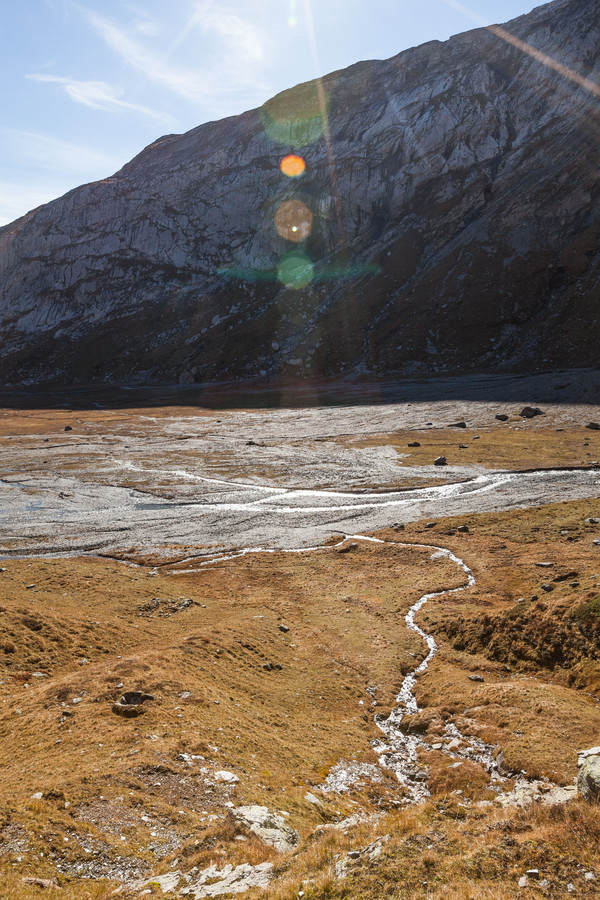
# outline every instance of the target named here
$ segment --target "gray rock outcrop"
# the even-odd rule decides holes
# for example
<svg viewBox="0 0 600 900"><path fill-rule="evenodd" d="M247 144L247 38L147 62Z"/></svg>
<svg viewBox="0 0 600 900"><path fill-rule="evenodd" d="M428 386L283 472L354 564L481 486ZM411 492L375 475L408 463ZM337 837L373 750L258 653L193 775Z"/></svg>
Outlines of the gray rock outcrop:
<svg viewBox="0 0 600 900"><path fill-rule="evenodd" d="M324 78L325 112L314 83L303 84L274 98L260 109L158 139L112 177L79 188L0 229L0 379L8 383L136 380L189 383L269 374L322 375L351 371L414 374L454 370L511 369L598 365L600 352L597 329L600 270L600 183L597 177L600 11L597 0L556 0L499 28L481 29L406 51L389 60L362 62ZM282 156L299 152L308 164L303 176L288 179L279 169Z"/></svg>
<svg viewBox="0 0 600 900"><path fill-rule="evenodd" d="M266 843L272 846L279 852L283 853L289 851L298 844L299 834L287 824L283 817L272 812L267 807L259 806L244 806L232 810L233 817Z"/></svg>
<svg viewBox="0 0 600 900"><path fill-rule="evenodd" d="M600 755L590 755L585 757L580 767L577 782L577 789L583 798L589 801L600 801Z"/></svg>

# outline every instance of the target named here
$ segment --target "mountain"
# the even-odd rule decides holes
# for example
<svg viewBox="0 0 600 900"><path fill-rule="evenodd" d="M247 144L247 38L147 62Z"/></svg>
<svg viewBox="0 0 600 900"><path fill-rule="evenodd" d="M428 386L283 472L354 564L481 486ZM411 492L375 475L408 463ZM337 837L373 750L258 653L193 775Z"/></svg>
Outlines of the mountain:
<svg viewBox="0 0 600 900"><path fill-rule="evenodd" d="M342 373L410 374L474 370L530 371L599 364L598 311L600 300L600 184L598 172L600 7L596 0L556 0L499 28L479 29L401 53L390 60L363 62L278 95L260 109L157 140L111 178L83 186L0 229L0 376L6 383L124 381L209 381L277 374L316 376ZM307 161L304 174L290 178L280 171L281 159L292 152Z"/></svg>

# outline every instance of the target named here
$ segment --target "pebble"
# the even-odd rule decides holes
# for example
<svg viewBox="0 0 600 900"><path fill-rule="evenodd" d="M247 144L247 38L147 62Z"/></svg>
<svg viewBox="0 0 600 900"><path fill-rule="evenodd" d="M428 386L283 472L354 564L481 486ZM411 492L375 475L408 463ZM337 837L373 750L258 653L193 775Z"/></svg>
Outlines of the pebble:
<svg viewBox="0 0 600 900"><path fill-rule="evenodd" d="M469 675L468 677L470 681L477 682L484 682L484 677L480 675Z"/></svg>
<svg viewBox="0 0 600 900"><path fill-rule="evenodd" d="M586 872L583 878L587 881L595 881L596 877L594 873L590 872Z"/></svg>
<svg viewBox="0 0 600 900"><path fill-rule="evenodd" d="M284 624L280 624L279 626L279 630L284 633L288 633L290 629L289 628L288 626Z"/></svg>
<svg viewBox="0 0 600 900"><path fill-rule="evenodd" d="M521 888L527 887L528 883L528 880L526 875L521 876L521 877L518 882L518 887Z"/></svg>
<svg viewBox="0 0 600 900"><path fill-rule="evenodd" d="M442 456L438 457L434 460L434 465L437 466L443 466L447 465L447 461L446 457Z"/></svg>

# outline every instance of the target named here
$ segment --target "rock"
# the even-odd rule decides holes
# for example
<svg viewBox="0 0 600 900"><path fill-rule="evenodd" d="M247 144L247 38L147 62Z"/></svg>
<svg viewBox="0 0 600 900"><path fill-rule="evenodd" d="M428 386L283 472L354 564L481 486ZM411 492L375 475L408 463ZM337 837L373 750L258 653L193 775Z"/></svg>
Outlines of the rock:
<svg viewBox="0 0 600 900"><path fill-rule="evenodd" d="M458 526L457 531L461 533L468 533L469 531L469 527L465 524Z"/></svg>
<svg viewBox="0 0 600 900"><path fill-rule="evenodd" d="M528 880L526 875L522 875L524 876L521 876L518 882L518 886L519 888L523 888L527 887L528 883Z"/></svg>
<svg viewBox="0 0 600 900"><path fill-rule="evenodd" d="M600 746L595 747L580 751L578 751L578 766L580 767L586 758L593 756L600 756Z"/></svg>
<svg viewBox="0 0 600 900"><path fill-rule="evenodd" d="M425 524L425 528L428 529L434 528L436 524L435 522L429 522Z"/></svg>
<svg viewBox="0 0 600 900"><path fill-rule="evenodd" d="M584 426L588 429L593 430L600 430L600 423L592 422L591 422Z"/></svg>
<svg viewBox="0 0 600 900"><path fill-rule="evenodd" d="M446 457L442 456L438 457L434 460L434 465L437 466L443 466L447 465L447 461Z"/></svg>
<svg viewBox="0 0 600 900"><path fill-rule="evenodd" d="M49 888L59 889L60 887L59 883L53 879L45 879L34 877L24 877L20 880L25 884L33 885L44 889Z"/></svg>
<svg viewBox="0 0 600 900"><path fill-rule="evenodd" d="M460 422L454 423L449 425L448 427L465 429L467 426L466 422L462 421Z"/></svg>
<svg viewBox="0 0 600 900"><path fill-rule="evenodd" d="M474 682L484 682L484 677L480 675L474 674L468 676L469 680L470 680Z"/></svg>
<svg viewBox="0 0 600 900"><path fill-rule="evenodd" d="M193 876L193 883L179 891L180 896L189 896L196 900L204 898L243 893L253 887L265 889L267 888L273 876L273 864L268 862L254 866L247 864L243 864L234 868L230 863L220 870L215 864Z"/></svg>
<svg viewBox="0 0 600 900"><path fill-rule="evenodd" d="M310 803L314 805L321 805L321 801L313 794L311 792L307 792L305 795L305 800Z"/></svg>
<svg viewBox="0 0 600 900"><path fill-rule="evenodd" d="M596 879L596 875L592 872L586 872L584 875L584 879L589 882L597 880Z"/></svg>
<svg viewBox="0 0 600 900"><path fill-rule="evenodd" d="M245 806L236 808L232 812L234 818L258 836L266 843L274 847L278 852L283 853L289 851L298 844L299 834L287 824L282 816L270 812L268 808L261 806Z"/></svg>
<svg viewBox="0 0 600 900"><path fill-rule="evenodd" d="M573 216L560 211L579 209L596 187L596 167L581 165L577 178L568 178L573 163L589 154L589 90L558 94L540 116L539 97L547 88L547 70L488 31L480 29L406 51L391 60L372 61L340 71L326 79L330 141L318 140L319 94L313 81L284 92L261 108L156 140L110 178L81 186L0 230L0 381L58 381L122 380L148 369L149 378L238 379L281 347L270 329L280 321L287 356L304 355L308 343L316 345L311 365L318 376L373 365L383 373L485 369L492 349L498 364L517 372L546 358L550 367L568 356L583 367L597 363L597 345L590 327L597 299L593 257L599 212L593 202L580 229L573 233ZM285 267L310 280L312 267L297 248L286 255L273 226L273 208L287 193L273 155L275 147L300 146L311 144L311 168L303 178L303 196L320 222L329 216L332 200L327 153L336 158L338 195L345 197L343 223L331 219L314 258L318 271L339 271L335 250L342 239L352 260L382 260L380 270L370 273L369 304L354 304L366 272L357 264L329 281L326 298L316 299L309 316L283 322L279 312L289 304ZM570 64L585 54L585 67L595 68L600 33L595 0L546 4L507 28L545 54ZM494 316L480 316L482 291L493 297ZM551 316L562 297L569 297L559 329ZM572 122L570 141L562 140L565 118ZM351 340L340 339L340 322L351 328ZM527 211L513 199L527 194ZM545 298L529 328L541 292ZM283 284L272 277L279 268Z"/></svg>
<svg viewBox="0 0 600 900"><path fill-rule="evenodd" d="M338 553L342 554L351 552L358 549L358 544L353 542L343 546L339 548Z"/></svg>
<svg viewBox="0 0 600 900"><path fill-rule="evenodd" d="M542 781L519 782L509 793L500 794L495 801L506 808L526 808L533 803L541 803L549 806L563 804L575 799L577 795L577 790L575 786L569 786L565 787Z"/></svg>
<svg viewBox="0 0 600 900"><path fill-rule="evenodd" d="M235 774L231 772L223 770L215 772L213 777L216 782L220 782L230 784L234 784L239 782L239 777Z"/></svg>
<svg viewBox="0 0 600 900"><path fill-rule="evenodd" d="M520 411L519 415L524 418L532 418L541 415L545 415L542 410L536 407L526 406Z"/></svg>
<svg viewBox="0 0 600 900"><path fill-rule="evenodd" d="M537 869L529 869L526 873L527 877L533 879L538 880L540 876L539 870Z"/></svg>
<svg viewBox="0 0 600 900"><path fill-rule="evenodd" d="M567 891L571 893L575 892L575 887L573 883L568 883L567 886Z"/></svg>
<svg viewBox="0 0 600 900"><path fill-rule="evenodd" d="M71 431L73 430L72 426L67 425L67 426L64 427L64 431L67 432Z"/></svg>
<svg viewBox="0 0 600 900"><path fill-rule="evenodd" d="M577 780L577 789L581 796L588 801L596 801L600 800L600 755L591 755L585 757L580 768Z"/></svg>
<svg viewBox="0 0 600 900"><path fill-rule="evenodd" d="M538 567L547 568L553 567L554 563L552 562L535 562L534 565Z"/></svg>
<svg viewBox="0 0 600 900"><path fill-rule="evenodd" d="M420 442L416 441L415 441L408 443L407 447L414 448L419 447L421 446Z"/></svg>
<svg viewBox="0 0 600 900"><path fill-rule="evenodd" d="M282 671L282 665L277 663L268 662L263 664L262 668L266 671Z"/></svg>
<svg viewBox="0 0 600 900"><path fill-rule="evenodd" d="M509 417L507 414L498 414L494 417L499 421L504 422L508 421Z"/></svg>
<svg viewBox="0 0 600 900"><path fill-rule="evenodd" d="M142 887L152 887L156 885L159 887L164 894L175 891L183 877L181 872L172 872L162 875L154 876L143 884Z"/></svg>
<svg viewBox="0 0 600 900"><path fill-rule="evenodd" d="M42 800L43 798L43 793L41 792L37 792L33 794L32 794L30 798L32 800Z"/></svg>
<svg viewBox="0 0 600 900"><path fill-rule="evenodd" d="M585 520L586 524L591 524L596 525L600 524L600 518L594 517L590 517Z"/></svg>
<svg viewBox="0 0 600 900"><path fill-rule="evenodd" d="M281 624L278 626L280 631L283 633L288 633L290 629L289 628L288 626L284 624Z"/></svg>
<svg viewBox="0 0 600 900"><path fill-rule="evenodd" d="M125 704L116 701L112 706L112 712L122 717L129 718L134 718L143 714L144 710L142 707L133 705Z"/></svg>
<svg viewBox="0 0 600 900"><path fill-rule="evenodd" d="M138 706L146 701L150 701L154 700L154 696L138 690L139 691L130 691L123 693L120 703L134 706Z"/></svg>
<svg viewBox="0 0 600 900"><path fill-rule="evenodd" d="M460 444L459 445L459 449L468 449L468 445Z"/></svg>

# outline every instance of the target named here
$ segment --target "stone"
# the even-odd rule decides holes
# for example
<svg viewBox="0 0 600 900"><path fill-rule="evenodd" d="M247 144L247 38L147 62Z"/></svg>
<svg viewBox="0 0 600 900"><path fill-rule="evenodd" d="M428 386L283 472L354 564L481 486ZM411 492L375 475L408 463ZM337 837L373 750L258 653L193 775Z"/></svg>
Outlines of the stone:
<svg viewBox="0 0 600 900"><path fill-rule="evenodd" d="M64 427L64 431L67 432L71 431L73 430L72 426L67 425L67 426Z"/></svg>
<svg viewBox="0 0 600 900"><path fill-rule="evenodd" d="M408 443L407 447L414 448L419 447L421 446L420 442L416 441L415 441Z"/></svg>
<svg viewBox="0 0 600 900"><path fill-rule="evenodd" d="M592 872L586 872L584 875L584 879L589 882L597 880L596 879L596 875Z"/></svg>
<svg viewBox="0 0 600 900"><path fill-rule="evenodd" d="M283 633L288 633L290 629L288 628L290 627L284 624L281 624L278 626L280 631Z"/></svg>
<svg viewBox="0 0 600 900"><path fill-rule="evenodd" d="M595 747L580 751L578 751L578 766L581 766L585 759L591 756L600 756L600 746Z"/></svg>
<svg viewBox="0 0 600 900"><path fill-rule="evenodd" d="M193 876L193 881L186 887L179 890L179 896L188 896L196 900L202 900L206 898L243 893L254 887L265 889L267 888L273 876L273 864L267 862L254 866L245 863L234 868L230 863L220 870L215 864Z"/></svg>
<svg viewBox="0 0 600 900"><path fill-rule="evenodd" d="M143 714L144 710L142 707L133 705L125 704L116 701L112 706L112 712L124 718L134 718Z"/></svg>
<svg viewBox="0 0 600 900"><path fill-rule="evenodd" d="M287 824L282 816L273 813L265 806L240 806L232 811L233 817L268 844L272 846L280 853L285 853L292 849L298 844L299 834Z"/></svg>
<svg viewBox="0 0 600 900"><path fill-rule="evenodd" d="M182 873L176 871L164 875L154 876L144 883L143 887L152 887L156 885L161 888L161 892L165 894L176 890L182 878Z"/></svg>
<svg viewBox="0 0 600 900"><path fill-rule="evenodd" d="M484 682L484 677L480 675L474 674L468 676L469 680L470 680L474 682Z"/></svg>
<svg viewBox="0 0 600 900"><path fill-rule="evenodd" d="M448 427L464 429L468 428L466 422L462 421L459 422L450 424Z"/></svg>
<svg viewBox="0 0 600 900"><path fill-rule="evenodd" d="M447 465L447 460L445 456L439 456L441 457L437 457L434 461L434 465L437 466L443 466Z"/></svg>
<svg viewBox="0 0 600 900"><path fill-rule="evenodd" d="M214 773L214 780L218 782L230 784L234 784L239 782L239 777L235 774L231 772L223 770L221 770Z"/></svg>
<svg viewBox="0 0 600 900"><path fill-rule="evenodd" d="M522 875L524 876L521 876L518 882L518 886L519 888L523 888L527 887L528 883L528 880L526 875Z"/></svg>
<svg viewBox="0 0 600 900"><path fill-rule="evenodd" d="M555 564L552 562L534 562L535 566L545 568L549 568L553 566Z"/></svg>
<svg viewBox="0 0 600 900"><path fill-rule="evenodd" d="M526 808L535 803L540 803L548 806L564 804L577 798L577 790L574 785L565 787L542 781L518 782L512 791L498 795L495 802L506 808Z"/></svg>
<svg viewBox="0 0 600 900"><path fill-rule="evenodd" d="M468 449L468 445L460 444L459 445L459 449Z"/></svg>
<svg viewBox="0 0 600 900"><path fill-rule="evenodd" d="M539 870L537 869L529 869L526 873L527 877L533 879L538 880L540 876Z"/></svg>
<svg viewBox="0 0 600 900"><path fill-rule="evenodd" d="M542 410L537 407L526 406L520 411L519 415L524 418L533 418L540 415L545 415Z"/></svg>
<svg viewBox="0 0 600 900"><path fill-rule="evenodd" d="M583 798L589 801L600 801L600 755L591 755L584 758L577 778L577 789Z"/></svg>
<svg viewBox="0 0 600 900"><path fill-rule="evenodd" d="M494 417L499 421L504 422L508 421L509 417L507 414L498 414Z"/></svg>
<svg viewBox="0 0 600 900"><path fill-rule="evenodd" d="M600 423L593 422L589 422L585 427L590 430L600 430Z"/></svg>
<svg viewBox="0 0 600 900"><path fill-rule="evenodd" d="M457 531L461 533L468 533L469 531L469 527L465 524L458 526Z"/></svg>
<svg viewBox="0 0 600 900"><path fill-rule="evenodd" d="M140 705L146 701L150 701L154 700L154 696L141 691L137 690L135 691L130 691L123 693L120 703L135 706Z"/></svg>
<svg viewBox="0 0 600 900"><path fill-rule="evenodd" d="M321 805L321 801L313 794L311 792L307 792L305 795L305 800L310 803L314 805Z"/></svg>

